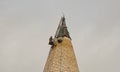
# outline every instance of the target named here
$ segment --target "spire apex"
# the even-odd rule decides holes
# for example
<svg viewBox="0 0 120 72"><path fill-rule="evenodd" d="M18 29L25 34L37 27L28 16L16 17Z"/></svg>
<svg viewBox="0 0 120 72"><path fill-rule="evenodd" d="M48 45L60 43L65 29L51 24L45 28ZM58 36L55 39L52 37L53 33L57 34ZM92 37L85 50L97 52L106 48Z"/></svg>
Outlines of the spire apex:
<svg viewBox="0 0 120 72"><path fill-rule="evenodd" d="M70 38L71 39L70 35L69 37L69 32L68 32L66 24L64 14L61 18L60 22L55 35L55 38L61 37L65 37L63 36Z"/></svg>

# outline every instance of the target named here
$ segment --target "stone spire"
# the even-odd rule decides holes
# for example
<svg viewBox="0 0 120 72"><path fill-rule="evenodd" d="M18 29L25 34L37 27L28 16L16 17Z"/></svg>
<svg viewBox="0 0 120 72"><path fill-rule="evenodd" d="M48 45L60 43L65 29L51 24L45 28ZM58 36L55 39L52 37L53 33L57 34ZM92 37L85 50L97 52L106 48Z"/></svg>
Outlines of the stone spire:
<svg viewBox="0 0 120 72"><path fill-rule="evenodd" d="M62 17L60 21L59 25L54 38L50 37L49 42L50 45L52 45L50 49L50 50L47 61L45 65L44 70L43 72L79 72L79 71L76 59L73 48L71 41L71 39L69 35L69 33L67 29L65 21L65 17Z"/></svg>

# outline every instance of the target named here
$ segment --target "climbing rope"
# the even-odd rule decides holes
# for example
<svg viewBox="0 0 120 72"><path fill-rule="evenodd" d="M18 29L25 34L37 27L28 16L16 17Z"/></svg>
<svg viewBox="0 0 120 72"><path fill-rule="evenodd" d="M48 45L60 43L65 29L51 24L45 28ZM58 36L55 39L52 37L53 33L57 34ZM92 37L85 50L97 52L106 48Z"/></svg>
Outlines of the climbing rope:
<svg viewBox="0 0 120 72"><path fill-rule="evenodd" d="M61 42L60 54L60 72L62 72L62 46L63 46Z"/></svg>

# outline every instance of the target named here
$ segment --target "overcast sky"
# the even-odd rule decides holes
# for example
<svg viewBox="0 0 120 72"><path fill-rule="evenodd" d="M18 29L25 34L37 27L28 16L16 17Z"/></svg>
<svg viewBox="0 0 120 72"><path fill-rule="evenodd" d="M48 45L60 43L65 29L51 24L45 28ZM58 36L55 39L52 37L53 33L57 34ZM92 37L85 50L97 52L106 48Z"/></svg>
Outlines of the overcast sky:
<svg viewBox="0 0 120 72"><path fill-rule="evenodd" d="M64 12L66 19L66 23L71 36L74 49L77 58L77 62L79 66L80 72L120 72L120 0L0 0L0 72L43 72L44 65L45 65L50 48L48 44L48 40L51 35L54 36L61 17Z"/></svg>

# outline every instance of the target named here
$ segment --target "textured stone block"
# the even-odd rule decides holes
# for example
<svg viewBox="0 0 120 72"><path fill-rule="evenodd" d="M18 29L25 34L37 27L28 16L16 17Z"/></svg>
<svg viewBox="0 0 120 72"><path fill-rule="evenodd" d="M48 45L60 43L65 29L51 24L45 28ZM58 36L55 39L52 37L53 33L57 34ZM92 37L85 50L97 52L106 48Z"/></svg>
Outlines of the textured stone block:
<svg viewBox="0 0 120 72"><path fill-rule="evenodd" d="M76 59L73 48L70 38L66 37L61 38L62 40L62 42L60 43L58 42L58 38L54 39L55 40L55 44L57 44L51 48L49 53L47 61L45 65L44 70L43 72L79 72L79 71Z"/></svg>

